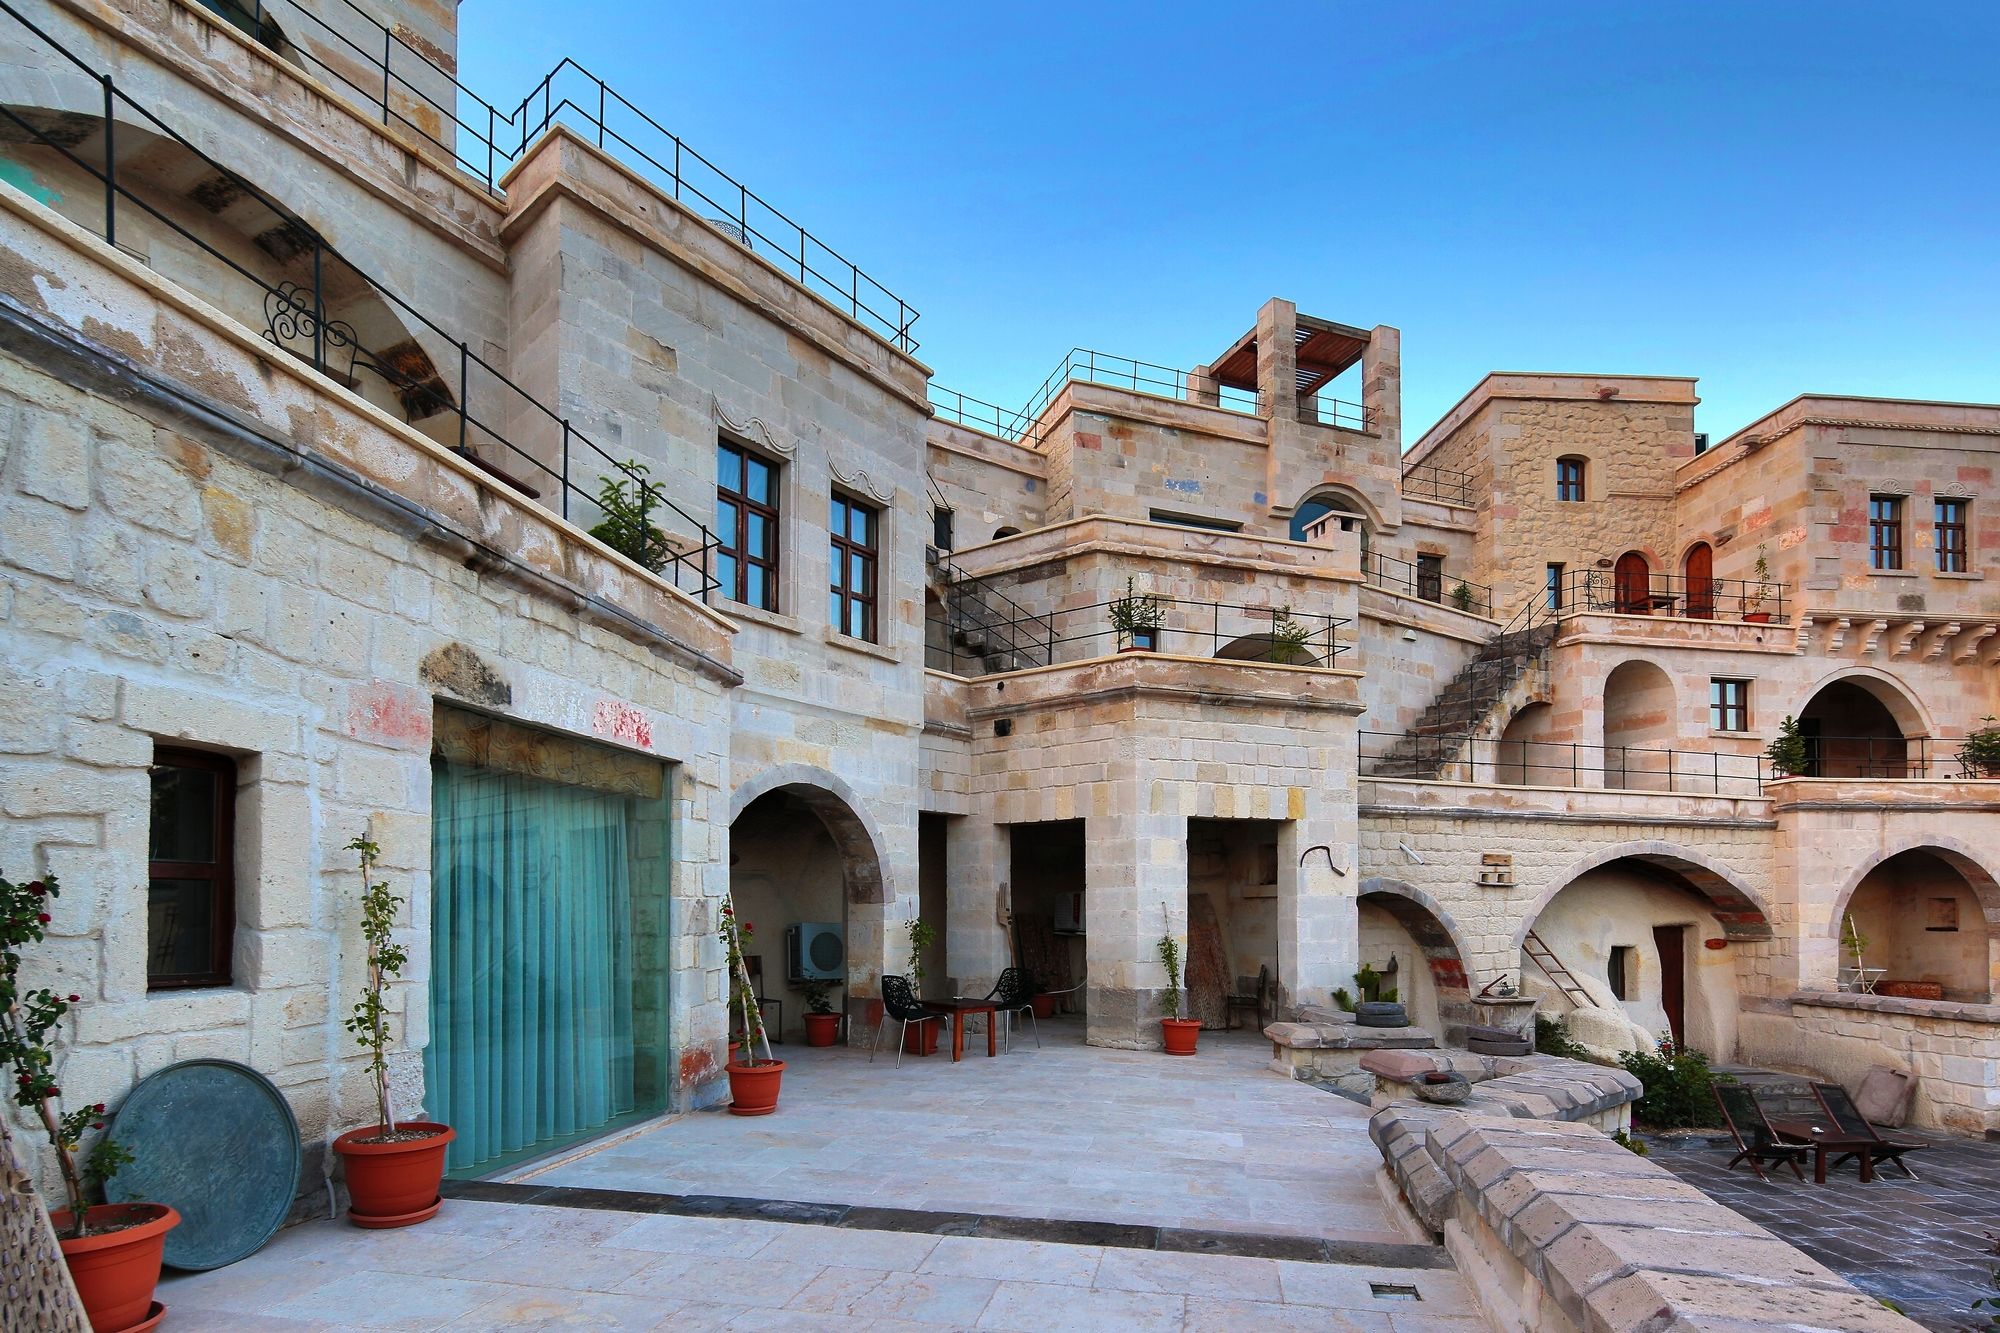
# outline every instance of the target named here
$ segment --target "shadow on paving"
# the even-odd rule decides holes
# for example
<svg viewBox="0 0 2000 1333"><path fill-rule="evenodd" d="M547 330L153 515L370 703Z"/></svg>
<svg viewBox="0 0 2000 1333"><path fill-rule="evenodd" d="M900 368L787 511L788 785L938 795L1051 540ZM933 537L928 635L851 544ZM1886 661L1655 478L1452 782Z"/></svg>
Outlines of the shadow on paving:
<svg viewBox="0 0 2000 1333"><path fill-rule="evenodd" d="M1894 1301L1910 1318L1937 1330L1985 1329L1986 1319L1971 1309L1981 1296L2000 1295L1991 1278L2000 1258L1990 1253L1991 1237L2000 1237L2000 1145L1905 1128L1892 1131L1895 1137L1922 1139L1931 1146L1907 1156L1920 1180L1910 1180L1895 1167L1878 1168L1874 1181L1861 1185L1855 1164L1830 1169L1826 1186L1814 1185L1809 1163L1803 1184L1782 1167L1763 1183L1745 1166L1724 1170L1735 1150L1726 1137L1675 1142L1649 1137L1652 1159L1722 1203L1761 1224L1870 1293Z"/></svg>

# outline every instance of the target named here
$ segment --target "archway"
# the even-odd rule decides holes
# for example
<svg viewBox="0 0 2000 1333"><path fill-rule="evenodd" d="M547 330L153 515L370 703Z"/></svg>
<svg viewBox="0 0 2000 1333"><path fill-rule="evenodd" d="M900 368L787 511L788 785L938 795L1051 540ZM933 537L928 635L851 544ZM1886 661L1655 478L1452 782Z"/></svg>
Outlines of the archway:
<svg viewBox="0 0 2000 1333"><path fill-rule="evenodd" d="M1652 602L1650 566L1644 553L1634 550L1625 553L1618 557L1613 570L1614 594L1614 609L1621 614L1651 615Z"/></svg>
<svg viewBox="0 0 2000 1333"><path fill-rule="evenodd" d="M1383 971L1392 956L1397 964L1397 989L1414 1022L1442 1039L1450 1028L1474 1022L1465 948L1442 907L1422 891L1396 880L1373 876L1358 885L1359 959Z"/></svg>
<svg viewBox="0 0 2000 1333"><path fill-rule="evenodd" d="M1656 790L1670 790L1670 751L1677 734L1675 693L1669 676L1657 665L1648 661L1630 660L1617 665L1607 676L1602 697L1602 768L1605 787Z"/></svg>
<svg viewBox="0 0 2000 1333"><path fill-rule="evenodd" d="M1570 787L1576 785L1581 747L1545 739L1550 729L1553 711L1549 704L1537 702L1523 706L1508 722L1496 746L1494 766L1494 781L1502 784Z"/></svg>
<svg viewBox="0 0 2000 1333"><path fill-rule="evenodd" d="M1925 734L1924 723L1915 703L1897 685L1879 676L1851 674L1820 685L1797 715L1798 728L1807 745L1808 766L1804 776L1827 778L1898 778L1912 775L1908 740Z"/></svg>
<svg viewBox="0 0 2000 1333"><path fill-rule="evenodd" d="M1829 928L1838 945L1839 980L1851 986L1864 977L1878 992L1903 993L1907 996L1989 1004L2000 985L2000 886L1993 874L1964 851L1929 843L1889 854L1864 871L1840 898ZM1861 943L1857 960L1853 943Z"/></svg>
<svg viewBox="0 0 2000 1333"><path fill-rule="evenodd" d="M1359 497L1343 488L1321 487L1312 491L1294 508L1289 527L1290 540L1301 542L1309 540L1309 531L1332 515L1344 530L1358 533L1363 568L1367 568L1375 524L1369 509Z"/></svg>
<svg viewBox="0 0 2000 1333"><path fill-rule="evenodd" d="M1683 562L1685 590L1685 613L1688 618L1713 619L1715 606L1715 585L1713 577L1713 549L1707 542L1698 542L1689 548Z"/></svg>

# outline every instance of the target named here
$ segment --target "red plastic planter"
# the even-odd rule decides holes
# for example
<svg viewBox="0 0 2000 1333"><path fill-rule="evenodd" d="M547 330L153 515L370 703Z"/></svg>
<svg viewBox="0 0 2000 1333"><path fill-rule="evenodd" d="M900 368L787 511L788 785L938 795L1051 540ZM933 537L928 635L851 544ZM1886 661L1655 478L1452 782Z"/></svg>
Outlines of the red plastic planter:
<svg viewBox="0 0 2000 1333"><path fill-rule="evenodd" d="M406 1121L398 1123L397 1130L430 1131L423 1139L377 1144L357 1142L384 1132L379 1124L349 1131L336 1138L333 1147L343 1160L350 1198L349 1221L363 1228L382 1229L412 1225L435 1215L441 1204L439 1186L444 1169L445 1149L456 1136L449 1126L434 1122Z"/></svg>
<svg viewBox="0 0 2000 1333"><path fill-rule="evenodd" d="M733 1115L757 1116L772 1114L777 1107L782 1076L786 1066L784 1061L770 1061L753 1066L732 1062L726 1065L732 1100L728 1109Z"/></svg>
<svg viewBox="0 0 2000 1333"><path fill-rule="evenodd" d="M937 1049L941 1024L933 1022L913 1023L904 1030L904 1049L906 1053L922 1056L933 1055Z"/></svg>
<svg viewBox="0 0 2000 1333"><path fill-rule="evenodd" d="M118 1230L58 1241L94 1333L118 1333L157 1320L153 1296L160 1275L165 1234L181 1221L178 1211L164 1204L126 1203L93 1206L86 1211L87 1222L94 1227L137 1221ZM57 1210L50 1215L59 1233L72 1219L68 1210Z"/></svg>
<svg viewBox="0 0 2000 1333"><path fill-rule="evenodd" d="M1192 1056L1196 1053L1198 1035L1201 1025L1199 1020L1166 1018L1161 1020L1165 1050L1168 1055Z"/></svg>
<svg viewBox="0 0 2000 1333"><path fill-rule="evenodd" d="M808 1047L825 1047L834 1045L837 1039L840 1017L837 1013L809 1013L804 1016Z"/></svg>

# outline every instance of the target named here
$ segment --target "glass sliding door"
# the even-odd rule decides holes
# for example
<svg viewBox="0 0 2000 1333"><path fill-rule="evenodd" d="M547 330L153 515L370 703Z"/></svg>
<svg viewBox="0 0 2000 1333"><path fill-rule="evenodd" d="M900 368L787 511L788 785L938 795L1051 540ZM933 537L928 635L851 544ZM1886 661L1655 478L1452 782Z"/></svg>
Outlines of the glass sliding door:
<svg viewBox="0 0 2000 1333"><path fill-rule="evenodd" d="M447 1160L454 1175L483 1174L664 1110L668 1075L668 869L664 764L454 709L439 709L433 767L431 1040L426 1052L427 1108L458 1131Z"/></svg>

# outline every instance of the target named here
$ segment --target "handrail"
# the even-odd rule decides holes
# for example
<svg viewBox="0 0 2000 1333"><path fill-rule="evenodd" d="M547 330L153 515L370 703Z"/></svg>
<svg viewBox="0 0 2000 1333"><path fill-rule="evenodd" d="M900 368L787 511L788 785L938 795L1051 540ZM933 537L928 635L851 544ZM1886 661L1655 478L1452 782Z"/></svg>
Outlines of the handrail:
<svg viewBox="0 0 2000 1333"><path fill-rule="evenodd" d="M1405 496L1430 500L1465 508L1473 507L1473 473L1443 468L1434 464L1415 464L1402 473L1402 491Z"/></svg>
<svg viewBox="0 0 2000 1333"><path fill-rule="evenodd" d="M359 395L356 371L366 371L390 386L411 422L449 412L457 418L457 452L488 471L498 471L479 458L476 442L494 443L559 487L561 517L570 519L572 495L597 503L572 477L572 452L633 488L647 529L637 552L627 552L704 602L718 584L710 572L710 556L720 545L706 525L648 482L644 466L614 458L562 416L516 385L486 359L330 245L319 234L234 171L215 160L101 73L19 12L6 0L0 0L0 11L101 87L106 150L101 168L2 104L0 116L105 186L101 235L115 245L119 205L134 207L265 293L263 338ZM284 279L275 286L118 183L115 137L119 104L268 210L301 246L294 264L310 270L311 284ZM344 273L456 352L456 386L448 385L425 357L419 367L369 351L351 325L329 314L326 292ZM499 423L519 411L561 439L560 467L552 467L510 439ZM697 534L665 534L650 522L654 511L673 512ZM475 384L495 390L498 399L483 416L470 403ZM502 479L538 499L539 493L502 474Z"/></svg>
<svg viewBox="0 0 2000 1333"><path fill-rule="evenodd" d="M1338 641L1337 631L1350 622L1345 618L1309 613L1293 613L1283 606L1248 605L1153 594L1149 597L1160 609L1160 624L1152 631L1122 631L1112 622L1110 610L1123 599L1106 600L1023 617L991 620L978 627L996 633L1031 624L1047 637L1047 665L1131 651L1183 654L1206 643L1207 650L1193 655L1222 658L1224 648L1240 648L1226 659L1330 668L1351 645ZM968 661L982 674L989 652L962 646L954 638L948 612L929 618L943 633L926 638L932 644L932 666L959 674ZM1298 638L1288 641L1278 630L1288 620L1298 627Z"/></svg>
<svg viewBox="0 0 2000 1333"><path fill-rule="evenodd" d="M1491 618L1493 606L1491 587L1439 571L1434 584L1420 565L1371 550L1363 561L1363 573L1369 583L1387 590L1452 607L1463 612ZM1339 517L1337 512L1326 517Z"/></svg>
<svg viewBox="0 0 2000 1333"><path fill-rule="evenodd" d="M1704 620L1744 619L1783 625L1791 623L1787 606L1788 585L1770 580L1735 580L1648 573L1643 580L1600 569L1564 573L1554 611L1559 616L1593 612Z"/></svg>
<svg viewBox="0 0 2000 1333"><path fill-rule="evenodd" d="M1200 392L1213 395L1213 400L1197 397L1191 386L1191 372L1083 348L1072 348L1033 394L1019 415L1034 423L1068 382L1075 381L1105 385L1218 407L1245 414L1255 414L1258 404L1256 393L1220 386Z"/></svg>
<svg viewBox="0 0 2000 1333"><path fill-rule="evenodd" d="M1000 407L933 383L927 385L928 399L936 416L993 437L1038 448L1044 438L1034 419L1019 410Z"/></svg>
<svg viewBox="0 0 2000 1333"><path fill-rule="evenodd" d="M1340 399L1324 392L1296 398L1302 408L1310 408L1311 414L1309 424L1317 424L1358 431L1372 431L1375 425L1375 413L1373 408Z"/></svg>

